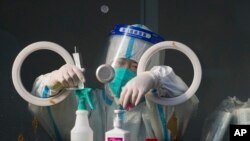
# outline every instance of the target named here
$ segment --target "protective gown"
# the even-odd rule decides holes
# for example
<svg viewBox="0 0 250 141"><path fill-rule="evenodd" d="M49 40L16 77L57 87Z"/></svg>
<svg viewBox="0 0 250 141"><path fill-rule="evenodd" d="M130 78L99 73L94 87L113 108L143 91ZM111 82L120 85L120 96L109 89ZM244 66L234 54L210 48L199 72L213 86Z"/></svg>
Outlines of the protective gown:
<svg viewBox="0 0 250 141"><path fill-rule="evenodd" d="M194 95L191 99L181 104L174 106L165 106L154 103L144 98L140 103L125 114L125 129L130 131L131 135L131 141L143 141L148 137L155 137L160 141L176 140L181 140L184 134L190 119L198 105L198 99ZM37 96L46 98L55 94L68 93L72 93L65 100L58 104L47 107L41 107L30 104L29 107L32 112L38 119L41 124L51 137L54 140L70 141L70 132L75 123L75 112L77 108L77 100L74 92L64 89L57 93L55 93L46 86L46 81L51 73L47 73L47 74L39 76L36 80L33 87L32 93ZM95 106L95 109L89 111L89 118L90 126L94 132L94 141L103 141L105 138L105 132L113 128L113 121L114 111L118 106L117 97L115 97L108 85L105 85L103 89L93 89L91 96ZM143 52L152 45L140 39L129 36L121 36L115 35L111 35L109 49L107 55L106 63L111 63L114 57L131 59L138 62ZM153 95L163 97L174 97L184 93L187 89L186 84L176 75L171 67L167 66L159 66L155 63L152 69L148 70L157 76L159 84L158 87L150 91ZM115 48L120 47L119 51ZM128 57L128 51L130 55Z"/></svg>

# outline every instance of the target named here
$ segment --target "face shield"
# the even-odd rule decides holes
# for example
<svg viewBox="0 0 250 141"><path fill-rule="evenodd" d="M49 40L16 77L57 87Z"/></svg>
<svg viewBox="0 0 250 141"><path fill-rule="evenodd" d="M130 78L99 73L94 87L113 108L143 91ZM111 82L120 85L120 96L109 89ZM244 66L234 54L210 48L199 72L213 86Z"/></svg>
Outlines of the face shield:
<svg viewBox="0 0 250 141"><path fill-rule="evenodd" d="M135 24L137 25L117 25L111 32L106 60L106 64L107 64L111 65L115 72L115 74L113 80L107 84L111 90L111 91L115 96L119 98L120 96L121 90L124 85L131 79L136 76L137 66L140 59L144 52L151 46L156 43L160 42L164 40L162 37L157 34L152 32L148 28L143 25ZM159 62L159 59L151 59L153 63ZM159 63L155 64L156 65Z"/></svg>

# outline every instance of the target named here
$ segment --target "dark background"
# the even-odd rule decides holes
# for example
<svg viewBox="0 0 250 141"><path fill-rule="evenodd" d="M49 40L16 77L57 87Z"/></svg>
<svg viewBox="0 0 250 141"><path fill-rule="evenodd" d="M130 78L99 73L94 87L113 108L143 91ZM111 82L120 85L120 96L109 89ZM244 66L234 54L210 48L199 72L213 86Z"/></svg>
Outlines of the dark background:
<svg viewBox="0 0 250 141"><path fill-rule="evenodd" d="M94 74L97 67L104 62L107 41L110 30L118 23L132 24L139 23L144 24L164 37L168 40L173 40L181 42L187 45L196 53L200 60L202 65L203 73L202 83L196 94L200 101L199 109L197 115L191 122L186 135L185 141L198 141L201 137L202 128L206 118L214 111L221 101L229 96L237 96L240 100L245 101L250 97L249 89L250 83L250 67L249 63L250 57L250 40L250 1L236 0L212 0L208 1L192 0L157 0L153 1L147 0L104 0L100 1L90 0L76 0L72 1L62 0L44 0L40 1L30 0L0 0L0 64L1 81L0 86L1 90L0 103L0 140L7 141L13 140L40 141L49 140L49 138L40 126L29 112L27 108L27 104L16 92L12 84L11 77L11 67L18 52L26 46L34 42L41 41L49 41L54 42L66 48L69 52L73 52L73 47L76 46L80 48L83 58L83 64L86 70L87 86L100 88L101 86L97 81ZM28 57L23 66L22 72L23 82L28 90L31 90L34 79L39 75L59 68L64 63L60 57L49 51L42 51L35 53ZM191 84L193 71L187 59L175 52L170 54L166 58L168 64L174 68L176 73L182 77L187 84ZM102 5L106 5L110 8L107 13L100 11Z"/></svg>

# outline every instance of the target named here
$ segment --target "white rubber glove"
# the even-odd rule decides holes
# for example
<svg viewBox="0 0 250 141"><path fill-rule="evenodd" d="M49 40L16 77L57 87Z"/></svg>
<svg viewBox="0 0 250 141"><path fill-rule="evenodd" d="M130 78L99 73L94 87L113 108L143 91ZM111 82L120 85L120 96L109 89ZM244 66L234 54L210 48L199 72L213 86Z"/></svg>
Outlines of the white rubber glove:
<svg viewBox="0 0 250 141"><path fill-rule="evenodd" d="M141 73L132 79L123 87L120 97L119 102L123 105L124 109L130 101L132 105L138 105L141 99L150 89L154 88L157 84L157 80L153 74L152 72L148 71L146 72Z"/></svg>
<svg viewBox="0 0 250 141"><path fill-rule="evenodd" d="M74 65L68 64L66 64L61 67L61 68L50 73L47 80L46 85L52 90L58 91L59 90L65 88L76 87L80 81L86 82L83 74L83 70L81 70Z"/></svg>

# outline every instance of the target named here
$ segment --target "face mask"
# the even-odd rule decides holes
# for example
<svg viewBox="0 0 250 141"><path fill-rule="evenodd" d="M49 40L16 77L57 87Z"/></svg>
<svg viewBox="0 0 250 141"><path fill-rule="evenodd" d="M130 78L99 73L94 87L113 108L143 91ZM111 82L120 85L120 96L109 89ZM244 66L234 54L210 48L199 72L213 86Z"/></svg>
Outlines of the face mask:
<svg viewBox="0 0 250 141"><path fill-rule="evenodd" d="M115 96L119 98L120 96L121 91L123 86L130 80L137 75L136 74L136 73L126 68L115 68L115 76L113 80L111 81L109 85L111 89Z"/></svg>

